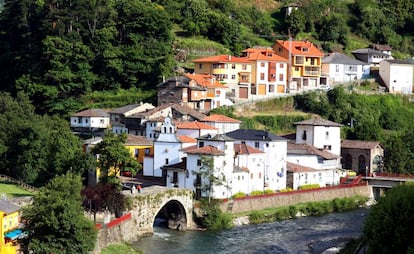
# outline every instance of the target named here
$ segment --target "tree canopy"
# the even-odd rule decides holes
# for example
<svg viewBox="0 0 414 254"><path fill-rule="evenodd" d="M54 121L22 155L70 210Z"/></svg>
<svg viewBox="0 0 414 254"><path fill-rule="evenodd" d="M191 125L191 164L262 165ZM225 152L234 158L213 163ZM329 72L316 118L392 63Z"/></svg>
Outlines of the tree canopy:
<svg viewBox="0 0 414 254"><path fill-rule="evenodd" d="M22 240L21 244L24 253L65 253L69 254L80 253L89 253L95 246L97 235L97 231L93 222L85 217L81 204L82 201L80 192L82 187L80 176L72 173L67 174L56 177L44 187L41 188L34 198L33 203L23 210L23 218L26 223L27 237Z"/></svg>
<svg viewBox="0 0 414 254"><path fill-rule="evenodd" d="M414 253L414 184L405 184L394 187L386 192L385 196L381 197L377 204L373 206L365 222L363 231L365 241L368 246L368 253L374 253L379 254L392 253L401 254Z"/></svg>

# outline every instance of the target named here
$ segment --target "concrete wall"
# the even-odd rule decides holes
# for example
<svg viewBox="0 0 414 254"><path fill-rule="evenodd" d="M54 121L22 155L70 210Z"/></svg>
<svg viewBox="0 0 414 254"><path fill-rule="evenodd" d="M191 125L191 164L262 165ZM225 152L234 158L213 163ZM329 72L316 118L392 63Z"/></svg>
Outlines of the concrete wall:
<svg viewBox="0 0 414 254"><path fill-rule="evenodd" d="M372 196L371 186L363 185L365 186L340 186L330 187L313 190L294 191L290 192L278 193L260 196L248 197L234 199L231 211L228 210L229 204L228 200L222 203L220 207L222 211L227 212L236 213L273 208L292 205L300 203L330 200L337 198L352 197L358 195L368 197Z"/></svg>

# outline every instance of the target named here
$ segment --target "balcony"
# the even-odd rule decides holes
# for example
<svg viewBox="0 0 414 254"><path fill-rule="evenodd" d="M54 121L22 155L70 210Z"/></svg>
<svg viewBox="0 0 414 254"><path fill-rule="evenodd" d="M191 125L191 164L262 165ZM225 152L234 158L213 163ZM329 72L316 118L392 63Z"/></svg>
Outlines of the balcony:
<svg viewBox="0 0 414 254"><path fill-rule="evenodd" d="M306 67L305 66L304 75L305 76L320 76L320 68L318 67L313 67L315 66L309 67L310 66Z"/></svg>

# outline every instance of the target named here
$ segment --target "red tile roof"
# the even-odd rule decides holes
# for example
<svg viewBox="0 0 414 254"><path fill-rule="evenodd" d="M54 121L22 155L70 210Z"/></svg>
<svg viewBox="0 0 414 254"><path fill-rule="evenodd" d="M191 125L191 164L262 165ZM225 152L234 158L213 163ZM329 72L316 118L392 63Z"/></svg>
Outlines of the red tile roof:
<svg viewBox="0 0 414 254"><path fill-rule="evenodd" d="M226 88L228 87L224 85L217 80L216 80L214 76L209 74L198 74L192 73L194 74L186 73L185 76L197 82L197 84L203 87L208 88Z"/></svg>
<svg viewBox="0 0 414 254"><path fill-rule="evenodd" d="M201 63L205 62L216 63L251 63L248 59L234 56L228 55L216 55L218 56L213 56L201 58L193 60L194 63Z"/></svg>
<svg viewBox="0 0 414 254"><path fill-rule="evenodd" d="M314 172L323 171L325 170L320 170L309 167L303 166L298 164L290 163L292 162L288 162L286 163L287 167L287 171L290 172L296 173L301 172Z"/></svg>
<svg viewBox="0 0 414 254"><path fill-rule="evenodd" d="M342 140L341 143L341 148L345 148L364 149L369 149L367 150L373 149L380 145L381 144L377 141L371 141L353 140Z"/></svg>
<svg viewBox="0 0 414 254"><path fill-rule="evenodd" d="M130 134L129 135L128 133L127 138L124 144L127 145L153 145L153 143L152 141L147 139L143 136L138 136Z"/></svg>
<svg viewBox="0 0 414 254"><path fill-rule="evenodd" d="M203 130L201 129L208 130L216 130L218 129L212 126L201 122L195 121L192 122L181 122L176 124L176 128L179 129L190 129Z"/></svg>
<svg viewBox="0 0 414 254"><path fill-rule="evenodd" d="M225 116L226 115L212 114L214 115L207 116L201 120L204 122L209 122L226 123L241 123L241 121Z"/></svg>
<svg viewBox="0 0 414 254"><path fill-rule="evenodd" d="M278 40L277 39L276 44L280 45L285 48L288 52L290 47L292 50L291 52L293 56L294 55L312 56L319 57L323 57L324 55L314 44L309 41L290 41ZM291 42L291 47L290 45Z"/></svg>
<svg viewBox="0 0 414 254"><path fill-rule="evenodd" d="M246 58L250 60L262 60L271 61L284 62L288 62L289 60L280 56L276 54L272 48L248 48L248 49L241 51L247 54Z"/></svg>
<svg viewBox="0 0 414 254"><path fill-rule="evenodd" d="M196 148L190 149L190 147L185 149L182 150L188 154L209 155L224 155L224 151L222 151L212 146L208 145L200 148Z"/></svg>
<svg viewBox="0 0 414 254"><path fill-rule="evenodd" d="M197 141L197 140L191 137L184 135L180 135L182 136L178 136L179 140L183 143L196 143Z"/></svg>
<svg viewBox="0 0 414 254"><path fill-rule="evenodd" d="M293 154L312 155L317 155L327 160L330 160L339 158L340 156L334 154L326 150L320 150L313 146L306 144L287 143L287 153L289 154Z"/></svg>
<svg viewBox="0 0 414 254"><path fill-rule="evenodd" d="M234 149L237 154L247 154L260 153L264 153L261 150L257 149L245 144L234 144Z"/></svg>

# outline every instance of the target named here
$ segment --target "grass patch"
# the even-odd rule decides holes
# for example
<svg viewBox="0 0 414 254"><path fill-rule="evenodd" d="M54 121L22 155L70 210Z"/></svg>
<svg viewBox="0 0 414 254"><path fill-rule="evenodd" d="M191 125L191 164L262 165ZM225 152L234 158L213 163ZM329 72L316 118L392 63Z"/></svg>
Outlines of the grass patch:
<svg viewBox="0 0 414 254"><path fill-rule="evenodd" d="M101 254L111 254L115 253L120 254L139 254L144 253L136 249L134 249L131 245L124 243L126 244L115 244L105 247L107 248L102 249Z"/></svg>
<svg viewBox="0 0 414 254"><path fill-rule="evenodd" d="M32 194L31 192L26 190L15 184L11 183L0 182L0 194L4 194L8 197L11 198L25 196L33 196L33 192Z"/></svg>

